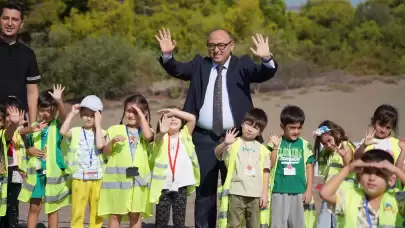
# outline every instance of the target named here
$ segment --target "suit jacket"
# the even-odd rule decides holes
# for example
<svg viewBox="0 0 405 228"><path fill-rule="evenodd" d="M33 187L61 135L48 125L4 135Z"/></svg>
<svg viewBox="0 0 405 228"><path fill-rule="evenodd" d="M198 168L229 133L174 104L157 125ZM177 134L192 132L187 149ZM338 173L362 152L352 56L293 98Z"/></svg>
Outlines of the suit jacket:
<svg viewBox="0 0 405 228"><path fill-rule="evenodd" d="M277 70L277 64L275 61L275 68L271 68L267 67L262 64L259 65L254 63L250 57L246 56L239 57L231 56L230 62L227 71L227 86L231 110L233 117L234 123L237 128L241 125L243 119L246 112L250 110L253 106L250 90L250 83L260 83L268 80L274 76ZM198 120L199 116L199 112L203 104L212 66L212 60L208 57L202 57L196 54L191 62L178 62L173 57L164 64L161 56L160 63L168 74L173 77L186 81L190 81L190 84L187 96L183 109L187 112L194 114Z"/></svg>

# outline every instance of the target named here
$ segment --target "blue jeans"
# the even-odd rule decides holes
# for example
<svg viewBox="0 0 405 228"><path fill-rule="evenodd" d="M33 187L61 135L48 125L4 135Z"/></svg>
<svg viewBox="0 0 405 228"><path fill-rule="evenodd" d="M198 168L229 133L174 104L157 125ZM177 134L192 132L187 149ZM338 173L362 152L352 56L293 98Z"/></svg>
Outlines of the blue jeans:
<svg viewBox="0 0 405 228"><path fill-rule="evenodd" d="M326 201L322 201L320 212L318 220L317 228L336 228L337 219L335 214L331 213L330 212L327 207L327 203Z"/></svg>

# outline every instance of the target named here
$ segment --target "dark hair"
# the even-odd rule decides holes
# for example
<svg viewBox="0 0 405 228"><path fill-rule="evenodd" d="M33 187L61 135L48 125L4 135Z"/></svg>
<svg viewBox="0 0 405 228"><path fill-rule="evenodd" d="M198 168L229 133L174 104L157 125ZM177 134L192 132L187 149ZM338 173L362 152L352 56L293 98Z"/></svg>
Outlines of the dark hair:
<svg viewBox="0 0 405 228"><path fill-rule="evenodd" d="M133 103L135 103L142 111L147 110L147 119L149 123L151 118L150 115L150 109L148 103L146 99L143 95L137 94L135 94L125 99L124 104L124 108L122 116L120 123L121 125L123 122L123 121L128 104Z"/></svg>
<svg viewBox="0 0 405 228"><path fill-rule="evenodd" d="M23 19L24 21L24 9L22 5L14 1L9 1L6 3L2 4L1 9L1 14L3 13L4 9L11 9L19 11L21 16L20 16L22 21Z"/></svg>
<svg viewBox="0 0 405 228"><path fill-rule="evenodd" d="M392 129L394 133L394 134L398 134L398 112L396 108L392 106L387 104L383 104L378 107L375 111L373 116L371 119L371 124L374 125L378 122L382 125L392 124Z"/></svg>
<svg viewBox="0 0 405 228"><path fill-rule="evenodd" d="M22 104L21 103L21 102L16 96L10 95L4 100L3 105L4 103L4 108L7 109L9 107L16 107L17 109L21 109Z"/></svg>
<svg viewBox="0 0 405 228"><path fill-rule="evenodd" d="M292 105L286 105L281 112L280 117L280 121L284 126L290 124L300 123L300 125L303 125L305 121L305 116L304 112L300 107Z"/></svg>
<svg viewBox="0 0 405 228"><path fill-rule="evenodd" d="M242 122L242 123L246 122L250 123L255 126L259 127L260 131L262 132L265 128L267 126L268 120L266 113L261 109L257 108L254 108L252 109L246 113Z"/></svg>
<svg viewBox="0 0 405 228"><path fill-rule="evenodd" d="M56 103L54 99L49 93L54 91L51 89L43 91L39 94L38 101L38 107L40 108L44 108L55 107L56 105Z"/></svg>
<svg viewBox="0 0 405 228"><path fill-rule="evenodd" d="M349 140L343 128L334 122L329 120L326 120L322 122L321 123L318 127L319 128L323 126L327 127L331 130L325 134L329 134L334 138L336 145L338 145L344 141L347 141L355 149L355 145L350 141ZM315 139L314 150L314 152L316 160L320 159L319 158L321 145L321 136L317 136Z"/></svg>
<svg viewBox="0 0 405 228"><path fill-rule="evenodd" d="M368 151L361 156L361 160L366 163L375 162L380 162L386 160L392 164L394 164L394 158L390 154L383 150L379 149L373 149Z"/></svg>
<svg viewBox="0 0 405 228"><path fill-rule="evenodd" d="M170 105L164 108L169 109L174 109L183 110L180 107L172 105ZM158 121L156 129L156 133L159 133L160 131L160 121ZM181 122L181 128L179 129L182 129L186 123L186 121L182 119ZM162 120L163 116L164 115L162 115L159 120Z"/></svg>

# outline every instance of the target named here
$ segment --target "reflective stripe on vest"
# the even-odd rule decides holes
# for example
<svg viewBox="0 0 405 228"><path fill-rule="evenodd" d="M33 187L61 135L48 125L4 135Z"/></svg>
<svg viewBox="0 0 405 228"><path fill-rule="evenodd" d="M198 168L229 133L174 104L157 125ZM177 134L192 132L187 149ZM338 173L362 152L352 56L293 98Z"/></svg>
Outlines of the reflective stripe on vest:
<svg viewBox="0 0 405 228"><path fill-rule="evenodd" d="M143 137L141 131L135 151L134 160L131 155L128 140L122 142L118 142L113 145L113 150L105 167L101 185L99 202L98 207L98 214L101 216L106 217L112 214L125 214L135 212L140 212L142 217L147 217L152 215L152 207L149 203L150 182L151 176L149 160L149 155L147 150L148 144ZM118 135L125 136L127 135L125 125L116 125L110 127L107 131L109 139L111 139ZM137 167L139 175L135 177L126 177L126 169L130 167Z"/></svg>
<svg viewBox="0 0 405 228"><path fill-rule="evenodd" d="M154 154L153 169L153 173L151 183L151 187L150 202L156 204L158 203L160 198L163 187L167 177L169 164L168 153L169 153L167 145L168 145L168 134L165 134L161 142L157 143L155 142L153 143L152 152ZM179 133L180 140L184 147L191 161L192 165L195 184L191 186L187 186L187 194L189 195L194 192L196 187L199 186L200 180L200 171L197 156L195 152L195 148L190 133L186 124Z"/></svg>
<svg viewBox="0 0 405 228"><path fill-rule="evenodd" d="M239 150L241 142L241 140L239 137L236 142L229 147L229 156L224 160L228 170L224 185L219 188L218 193L220 200L220 205L218 215L218 228L228 228L227 220L227 216L229 204L229 190L231 183L232 177L235 171L236 161L237 154ZM260 227L267 228L269 224L268 208L260 209L260 218L259 216ZM261 145L260 150L261 155L260 164L261 170L263 170L264 164L264 160L269 153L268 149L263 145Z"/></svg>
<svg viewBox="0 0 405 228"><path fill-rule="evenodd" d="M7 205L7 200L8 192L7 194L8 182L8 161L7 156L8 149L5 137L5 129L1 129L3 130L0 130L0 136L2 141L3 147L3 158L7 158L5 159L4 160L4 171L6 172L1 175L3 179L2 179L0 188L1 192L0 201L0 216L4 216L6 215Z"/></svg>
<svg viewBox="0 0 405 228"><path fill-rule="evenodd" d="M311 202L308 204L303 203L304 211L304 213L305 227L309 228L310 227L314 227L316 223L316 217L315 202L313 198L312 198ZM277 159L276 159L274 167L273 166L270 173L269 190L268 210L267 212L263 212L263 216L265 216L269 218L268 224L271 225L271 205L272 193L272 189L274 185L275 175L277 169L279 156L277 154ZM305 163L309 157L313 155L312 151L308 150L308 143L305 139L300 138L303 142L303 148L304 158L303 156L304 161L303 163L305 167ZM306 168L304 168L305 172L305 179L306 177Z"/></svg>
<svg viewBox="0 0 405 228"><path fill-rule="evenodd" d="M358 209L361 203L364 203L365 195L363 190L355 185L342 184L339 189L344 192L346 191L345 196L344 215L338 215L338 227L341 228L351 227L355 227L357 223L358 217L360 214ZM398 189L386 191L383 195L381 199L378 218L378 227L392 228L403 227L404 219L399 212L398 202L395 198L396 194L405 194L405 192L400 191Z"/></svg>

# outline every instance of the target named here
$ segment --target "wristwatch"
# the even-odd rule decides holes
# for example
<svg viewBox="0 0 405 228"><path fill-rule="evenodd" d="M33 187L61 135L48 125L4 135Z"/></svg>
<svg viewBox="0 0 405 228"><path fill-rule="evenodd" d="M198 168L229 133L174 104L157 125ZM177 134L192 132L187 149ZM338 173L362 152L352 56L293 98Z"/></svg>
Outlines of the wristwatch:
<svg viewBox="0 0 405 228"><path fill-rule="evenodd" d="M274 54L270 53L270 58L267 57L267 58L262 59L263 64L264 63L268 63L273 59L273 55Z"/></svg>

